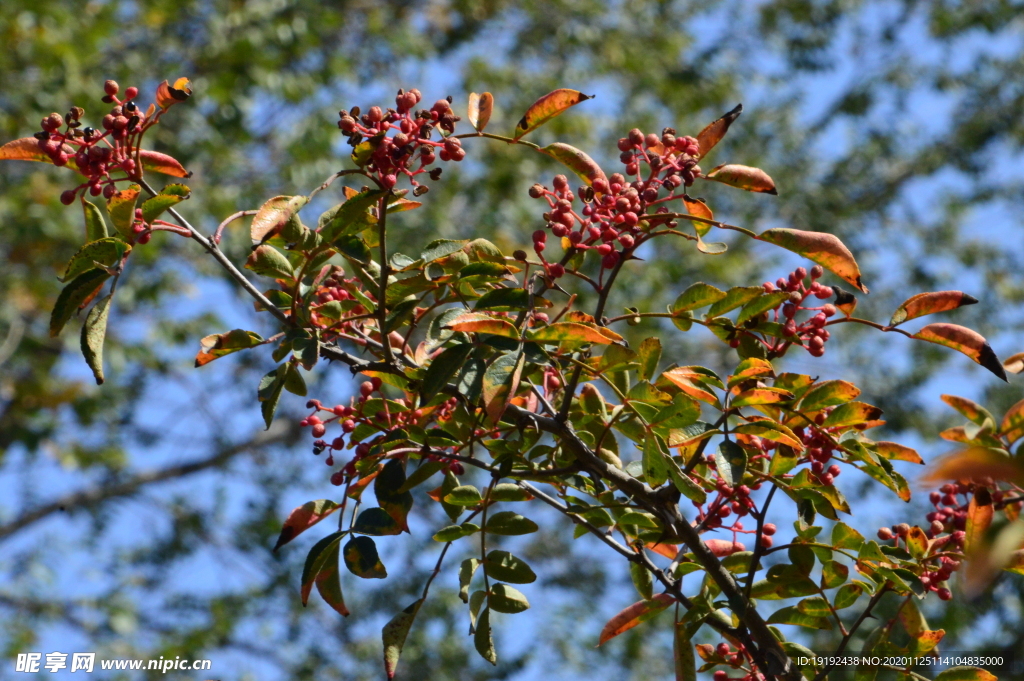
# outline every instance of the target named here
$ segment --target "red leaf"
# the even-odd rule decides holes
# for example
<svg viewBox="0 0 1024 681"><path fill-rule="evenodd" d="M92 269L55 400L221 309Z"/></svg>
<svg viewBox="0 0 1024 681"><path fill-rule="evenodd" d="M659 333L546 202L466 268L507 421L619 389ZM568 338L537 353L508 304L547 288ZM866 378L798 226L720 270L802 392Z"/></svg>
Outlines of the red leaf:
<svg viewBox="0 0 1024 681"><path fill-rule="evenodd" d="M675 599L670 594L660 594L649 600L640 601L629 606L621 611L607 622L600 635L598 646L653 617L674 603Z"/></svg>
<svg viewBox="0 0 1024 681"><path fill-rule="evenodd" d="M48 155L40 149L38 140L33 137L16 139L1 146L0 147L0 160L18 160L43 162L52 164L52 161ZM72 155L74 151L69 145L64 145L64 151ZM74 164L70 164L66 167L72 168Z"/></svg>
<svg viewBox="0 0 1024 681"><path fill-rule="evenodd" d="M175 177L184 178L190 177L192 173L188 171L174 158L164 153L147 150L140 150L139 155L144 169Z"/></svg>
<svg viewBox="0 0 1024 681"><path fill-rule="evenodd" d="M276 551L282 546L337 510L341 507L333 501L323 499L314 501L310 501L295 509L288 516L273 550Z"/></svg>

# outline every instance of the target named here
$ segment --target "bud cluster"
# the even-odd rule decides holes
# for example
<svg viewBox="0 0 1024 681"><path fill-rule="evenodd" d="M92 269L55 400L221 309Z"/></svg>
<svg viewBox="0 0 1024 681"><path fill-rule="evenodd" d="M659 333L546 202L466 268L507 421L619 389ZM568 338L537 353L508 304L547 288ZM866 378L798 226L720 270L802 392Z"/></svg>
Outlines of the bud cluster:
<svg viewBox="0 0 1024 681"><path fill-rule="evenodd" d="M683 197L674 193L681 185L690 186L701 173L696 159L700 149L694 137L676 137L674 129L666 128L660 138L652 133L645 136L638 128L630 131L629 136L619 140L620 158L626 166L626 175L638 178L629 182L624 174L614 173L607 180L602 177L594 180L591 186L579 188L575 195L569 188L565 175L554 176L551 189L539 184L532 185L529 193L532 198L545 198L551 210L544 214L546 229L578 250L596 249L605 269L613 269L641 243L652 226L668 221L648 218L648 211L654 209L655 214L669 212L664 202ZM546 230L537 230L533 236L534 249L543 260L547 234ZM550 277L557 278L565 273L562 266L545 262ZM646 178L640 176L640 162L647 164L649 171ZM577 198L583 202L578 212L574 204Z"/></svg>
<svg viewBox="0 0 1024 681"><path fill-rule="evenodd" d="M398 90L395 108L382 109L374 105L364 115L359 107L340 111L338 125L358 154L362 145L368 145L369 156L363 165L387 189L393 188L401 175L407 176L414 188L414 195L420 196L429 189L415 179L439 158L443 162L464 160L466 153L459 138L451 136L460 117L456 116L451 107L451 97L437 101L428 109L413 110L423 97L418 89ZM441 168L429 170L430 179L436 180L441 176ZM440 140L432 140L435 129L440 129Z"/></svg>

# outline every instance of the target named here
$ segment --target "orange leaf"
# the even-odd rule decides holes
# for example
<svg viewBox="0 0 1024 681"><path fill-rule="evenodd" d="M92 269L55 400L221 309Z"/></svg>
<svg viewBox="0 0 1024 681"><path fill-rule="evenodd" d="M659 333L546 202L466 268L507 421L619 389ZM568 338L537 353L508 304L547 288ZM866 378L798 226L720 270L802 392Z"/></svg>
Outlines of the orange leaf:
<svg viewBox="0 0 1024 681"><path fill-rule="evenodd" d="M192 173L188 171L174 158L164 153L147 150L140 150L139 155L144 169L175 177L184 178L191 177Z"/></svg>
<svg viewBox="0 0 1024 681"><path fill-rule="evenodd" d="M708 220L713 220L713 213L706 203L700 199L694 199L684 194L683 201L686 209L688 213L694 216ZM693 221L694 227L698 235L702 237L706 235L710 230L712 225L699 221Z"/></svg>
<svg viewBox="0 0 1024 681"><path fill-rule="evenodd" d="M647 543L646 548L673 561L678 556L678 548L675 546L670 544L656 543Z"/></svg>
<svg viewBox="0 0 1024 681"><path fill-rule="evenodd" d="M745 546L741 543L720 539L706 539L705 543L712 553L717 557L726 557L745 550Z"/></svg>
<svg viewBox="0 0 1024 681"><path fill-rule="evenodd" d="M331 514L341 507L334 502L324 499L308 502L294 509L289 515L285 522L273 551L277 551L282 546L292 540L300 534Z"/></svg>
<svg viewBox="0 0 1024 681"><path fill-rule="evenodd" d="M774 195L778 194L773 180L762 169L736 164L724 164L716 167L704 176L707 179L715 181L749 191Z"/></svg>
<svg viewBox="0 0 1024 681"><path fill-rule="evenodd" d="M936 292L921 293L913 296L900 305L890 320L890 326L895 326L909 320L927 315L955 309L960 307L977 303L979 300L961 291L942 291Z"/></svg>
<svg viewBox="0 0 1024 681"><path fill-rule="evenodd" d="M1 146L0 147L0 160L18 160L43 162L52 164L52 161L48 155L40 149L38 140L33 137L16 139ZM74 154L74 150L68 145L64 145L64 151L70 155ZM74 168L73 163L65 167Z"/></svg>
<svg viewBox="0 0 1024 681"><path fill-rule="evenodd" d="M201 367L223 356L242 350L258 346L266 342L258 334L240 329L236 329L222 334L213 334L205 337L200 341L201 349L195 359L195 367Z"/></svg>
<svg viewBox="0 0 1024 681"><path fill-rule="evenodd" d="M599 646L611 639L653 617L670 606L675 600L671 595L662 593L649 600L640 601L625 608L608 621L602 630L599 640Z"/></svg>
<svg viewBox="0 0 1024 681"><path fill-rule="evenodd" d="M681 389L682 392L696 399L718 407L720 406L719 399L715 394L698 383L691 377L692 373L684 368L683 370L677 369L667 371L662 374L663 377Z"/></svg>
<svg viewBox="0 0 1024 681"><path fill-rule="evenodd" d="M169 85L167 80L163 81L158 87L155 96L156 102L161 108L166 109L178 102L187 100L192 93L191 84L188 78L177 78L173 85Z"/></svg>
<svg viewBox="0 0 1024 681"><path fill-rule="evenodd" d="M599 179L606 180L605 173L595 161L582 151L570 145L562 143L554 143L537 150L557 160L569 168L588 185L592 185L595 180Z"/></svg>
<svg viewBox="0 0 1024 681"><path fill-rule="evenodd" d="M942 323L934 323L926 326L913 336L913 338L946 346L961 352L1003 380L1008 381L1006 373L994 352L983 336L968 328L954 324Z"/></svg>
<svg viewBox="0 0 1024 681"><path fill-rule="evenodd" d="M900 460L920 464L924 463L919 454L914 449L892 442L882 441L876 443L876 450L880 456L892 460Z"/></svg>
<svg viewBox="0 0 1024 681"><path fill-rule="evenodd" d="M991 495L987 488L980 487L970 501L966 519L964 546L964 553L969 555L982 539L985 533L992 523L994 512Z"/></svg>
<svg viewBox="0 0 1024 681"><path fill-rule="evenodd" d="M469 97L468 112L468 120L478 132L483 132L487 125L491 116L493 109L493 97L491 93L486 92L481 95L472 92Z"/></svg>
<svg viewBox="0 0 1024 681"><path fill-rule="evenodd" d="M863 284L859 267L849 249L835 236L831 234L783 228L774 228L759 234L758 239L781 247L804 256L828 269L866 294L868 290Z"/></svg>
<svg viewBox="0 0 1024 681"><path fill-rule="evenodd" d="M946 480L971 481L989 477L1018 484L1024 484L1024 466L1012 458L1005 451L984 447L972 447L949 454L939 460L924 478L925 482L934 482Z"/></svg>
<svg viewBox="0 0 1024 681"><path fill-rule="evenodd" d="M459 316L445 327L454 331L470 333L472 332L492 334L512 338L519 338L519 333L513 324L505 320L477 313L468 313Z"/></svg>
<svg viewBox="0 0 1024 681"><path fill-rule="evenodd" d="M697 136L697 139L700 149L698 158L704 159L711 150L725 135L730 126L741 114L743 109L742 104L738 104L735 108L730 111L704 128Z"/></svg>
<svg viewBox="0 0 1024 681"><path fill-rule="evenodd" d="M568 89L557 89L540 98L530 107L516 126L514 139L517 140L545 123L574 105L592 98L576 90Z"/></svg>
<svg viewBox="0 0 1024 681"><path fill-rule="evenodd" d="M607 328L575 322L556 322L529 333L530 340L536 342L564 342L602 344L606 345L623 340L621 336Z"/></svg>

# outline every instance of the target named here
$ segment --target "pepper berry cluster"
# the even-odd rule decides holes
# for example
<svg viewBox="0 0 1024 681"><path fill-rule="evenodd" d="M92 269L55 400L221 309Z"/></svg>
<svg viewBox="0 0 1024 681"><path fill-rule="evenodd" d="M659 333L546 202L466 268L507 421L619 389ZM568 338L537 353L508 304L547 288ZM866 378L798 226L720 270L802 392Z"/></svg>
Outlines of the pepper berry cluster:
<svg viewBox="0 0 1024 681"><path fill-rule="evenodd" d="M618 143L626 175L638 177L630 183L623 174L615 173L606 180L602 178L595 179L590 187L580 187L575 195L569 188L565 175L555 175L550 189L538 183L529 188L531 198L546 199L551 210L545 213L546 228L533 233L534 249L545 263L549 276L556 279L564 274L564 268L559 263L547 263L543 255L548 231L560 239L567 238L571 246L579 250L595 249L602 259L604 269L613 269L642 242L650 226L663 223L673 224L666 219L658 220L646 216L649 209L655 208L655 214L670 212L665 202L684 197L675 193L680 186L691 186L701 172L696 160L701 148L694 137L677 137L674 129L666 127L661 136L634 129ZM646 178L640 176L640 162L647 164L649 171ZM584 206L577 212L574 206L577 196Z"/></svg>
<svg viewBox="0 0 1024 681"><path fill-rule="evenodd" d="M123 99L117 98L121 88L114 80L108 80L104 85L104 101L115 105L102 119L102 130L82 126L83 107L72 107L65 117L53 112L41 121L41 131L35 134L40 149L49 156L54 165L63 166L72 160L80 172L88 178L85 182L61 194L61 202L67 205L73 203L79 192L110 198L116 191L115 183L136 177L138 168L136 154L143 133L155 119L153 106L148 112L143 112L134 101L138 94L138 88L130 87L125 90ZM111 172L123 171L127 177L117 179L111 178Z"/></svg>
<svg viewBox="0 0 1024 681"><path fill-rule="evenodd" d="M786 277L781 277L775 282L766 282L762 285L766 293L785 291L790 293L790 299L774 310L774 321L784 324L784 330L787 336L799 338L797 344L805 348L814 357L824 356L826 342L830 339L830 332L825 328L828 319L836 314L836 306L830 303L820 306L810 306L805 303L811 298L825 300L833 296L835 290L817 281L825 274L821 265L814 265L809 272L800 266ZM781 339L776 339L767 345L769 351L781 354L795 342ZM795 319L800 311L808 311L816 313L799 324ZM806 279L810 273L811 284L807 285Z"/></svg>
<svg viewBox="0 0 1024 681"><path fill-rule="evenodd" d="M387 189L393 188L401 175L408 176L414 189L414 195L419 196L428 191L428 187L419 183L416 177L428 172L427 168L439 158L443 161L462 161L466 155L459 139L451 136L460 117L456 116L451 107L452 97L436 101L431 108L413 111L423 97L418 89L398 90L395 108L382 109L373 105L364 115L358 106L339 112L338 127L349 136L347 141L355 148L357 156L363 147L370 152L363 165ZM430 179L437 180L441 176L441 168L429 170ZM431 138L438 127L441 131L441 139L436 141Z"/></svg>

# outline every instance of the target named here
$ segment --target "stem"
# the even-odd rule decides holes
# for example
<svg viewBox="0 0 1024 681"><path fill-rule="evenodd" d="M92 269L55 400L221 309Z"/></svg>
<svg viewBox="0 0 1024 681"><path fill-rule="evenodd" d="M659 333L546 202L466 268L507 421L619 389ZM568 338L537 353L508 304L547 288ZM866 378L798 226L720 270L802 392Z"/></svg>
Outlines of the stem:
<svg viewBox="0 0 1024 681"><path fill-rule="evenodd" d="M843 638L835 651L832 655L836 657L841 655L856 632L887 591L888 587L888 583L882 586L869 602L865 610L861 613L848 632ZM831 670L836 665L827 665L814 677L813 681L823 681Z"/></svg>
<svg viewBox="0 0 1024 681"><path fill-rule="evenodd" d="M757 565L764 551L763 543L760 540L768 510L774 495L778 488L774 484L769 491L764 503L761 508L757 516L757 527L755 537L755 545L753 555L748 570L747 581L744 592L746 599L750 599Z"/></svg>
<svg viewBox="0 0 1024 681"><path fill-rule="evenodd" d="M290 326L291 322L287 316L273 305L235 266L227 256L218 248L216 244L200 234L187 220L179 214L175 208L169 208L168 212L183 226L189 231L189 236L198 243L223 266L230 276L252 297L283 324ZM143 188L153 196L158 195L147 182L140 178L138 181Z"/></svg>
<svg viewBox="0 0 1024 681"><path fill-rule="evenodd" d="M390 268L387 261L386 225L387 205L391 194L390 189L380 200L378 207L378 232L380 255L380 279L377 305L378 319L378 325L380 332L380 340L383 348L384 360L386 364L394 364L394 358L386 329L386 319L387 315L386 298L387 282Z"/></svg>
<svg viewBox="0 0 1024 681"><path fill-rule="evenodd" d="M259 211L255 210L242 210L244 211L239 211L229 216L222 221L217 228L212 238L212 242L217 245L221 242L223 231L230 223L240 218L251 215L254 215Z"/></svg>

